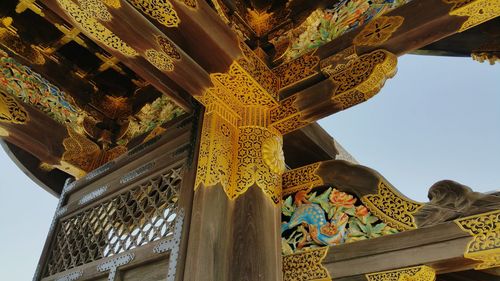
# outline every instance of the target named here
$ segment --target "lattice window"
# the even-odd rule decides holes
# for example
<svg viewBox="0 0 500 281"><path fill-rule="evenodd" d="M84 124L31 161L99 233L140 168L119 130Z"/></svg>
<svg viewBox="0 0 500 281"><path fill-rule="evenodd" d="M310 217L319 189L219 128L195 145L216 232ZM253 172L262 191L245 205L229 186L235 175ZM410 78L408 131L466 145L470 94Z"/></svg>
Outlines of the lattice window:
<svg viewBox="0 0 500 281"><path fill-rule="evenodd" d="M96 260L123 252L169 236L173 234L177 210L177 205L182 177L182 168L176 168L162 174L113 197L106 201L62 221L59 225L46 267L46 277Z"/></svg>

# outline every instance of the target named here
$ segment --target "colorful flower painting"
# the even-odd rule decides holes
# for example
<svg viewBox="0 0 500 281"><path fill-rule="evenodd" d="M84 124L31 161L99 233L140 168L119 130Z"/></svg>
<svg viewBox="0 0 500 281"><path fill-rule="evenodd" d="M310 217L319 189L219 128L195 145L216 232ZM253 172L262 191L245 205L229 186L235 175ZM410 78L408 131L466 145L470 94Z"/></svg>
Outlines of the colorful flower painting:
<svg viewBox="0 0 500 281"><path fill-rule="evenodd" d="M75 106L72 98L60 90L37 73L7 56L0 56L0 86L2 90L18 98L24 102L32 105L43 112L56 121L62 124L68 125L77 132L83 132L80 124L86 114Z"/></svg>
<svg viewBox="0 0 500 281"><path fill-rule="evenodd" d="M284 200L282 207L282 223L281 227L282 239L282 254L286 255L303 251L307 249L325 246L329 246L369 239L399 232L395 229L388 226L377 217L372 214L365 206L361 204L355 196L330 187L326 190L320 193L315 191L308 193L304 191L300 191L295 194L288 197Z"/></svg>
<svg viewBox="0 0 500 281"><path fill-rule="evenodd" d="M342 0L330 8L324 9L319 9L312 13L301 26L294 31L298 36L287 52L287 59L293 59L298 57L331 41L349 31L358 27L383 14L400 6L409 2L411 0Z"/></svg>

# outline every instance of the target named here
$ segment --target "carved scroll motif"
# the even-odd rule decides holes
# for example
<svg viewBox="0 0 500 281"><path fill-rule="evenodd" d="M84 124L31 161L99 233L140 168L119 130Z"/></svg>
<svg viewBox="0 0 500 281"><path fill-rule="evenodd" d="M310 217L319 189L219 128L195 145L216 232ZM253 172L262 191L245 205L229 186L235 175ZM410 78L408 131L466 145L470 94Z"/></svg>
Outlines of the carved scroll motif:
<svg viewBox="0 0 500 281"><path fill-rule="evenodd" d="M453 16L461 16L468 17L466 21L462 25L458 31L461 32L478 25L482 23L492 19L500 15L500 1L496 0L442 0L448 4L452 4L453 6L450 11L449 14Z"/></svg>
<svg viewBox="0 0 500 281"><path fill-rule="evenodd" d="M323 259L325 258L328 251L328 247L321 248L318 248L300 253L289 255L283 257L283 281L330 281L331 279L328 271L322 264Z"/></svg>
<svg viewBox="0 0 500 281"><path fill-rule="evenodd" d="M482 262L475 267L478 270L496 267L500 266L500 210L490 212L459 219L455 220L455 222L463 231L467 232L474 237L468 244L465 252L464 257Z"/></svg>
<svg viewBox="0 0 500 281"><path fill-rule="evenodd" d="M415 267L411 267L388 271L366 274L366 279L369 281L434 281L436 278L436 274L434 269L430 267L426 266L419 266Z"/></svg>
<svg viewBox="0 0 500 281"><path fill-rule="evenodd" d="M361 198L362 202L368 207L370 211L380 218L389 225L401 231L417 228L415 221L414 214L425 205L414 201L413 201L401 195L384 182L380 180L378 188L378 194L374 195L366 195Z"/></svg>
<svg viewBox="0 0 500 281"><path fill-rule="evenodd" d="M0 92L0 122L12 123L15 124L24 124L30 120L28 114L22 105L14 98L3 92Z"/></svg>

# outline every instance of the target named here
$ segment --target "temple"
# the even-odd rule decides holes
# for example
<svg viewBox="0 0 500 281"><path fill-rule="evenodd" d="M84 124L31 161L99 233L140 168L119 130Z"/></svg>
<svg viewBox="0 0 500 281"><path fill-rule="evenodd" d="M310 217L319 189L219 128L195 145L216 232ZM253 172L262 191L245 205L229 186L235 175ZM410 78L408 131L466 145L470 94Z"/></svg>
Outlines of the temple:
<svg viewBox="0 0 500 281"><path fill-rule="evenodd" d="M500 1L496 0L128 0L4 0L0 2L0 137L2 145L19 168L40 186L60 199L33 281L184 281L284 281L500 281L500 193L475 193L471 188L450 180L439 181L429 188L429 202L416 202L406 197L380 173L358 163L315 121L360 104L377 94L387 80L396 77L398 57L408 54L469 57L481 63L496 64L500 56Z"/></svg>

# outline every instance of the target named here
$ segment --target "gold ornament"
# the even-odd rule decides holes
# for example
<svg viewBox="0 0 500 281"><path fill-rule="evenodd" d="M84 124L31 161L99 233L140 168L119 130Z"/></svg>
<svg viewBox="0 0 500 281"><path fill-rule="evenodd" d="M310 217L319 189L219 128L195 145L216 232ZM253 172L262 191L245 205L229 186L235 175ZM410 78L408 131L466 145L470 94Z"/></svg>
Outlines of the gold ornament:
<svg viewBox="0 0 500 281"><path fill-rule="evenodd" d="M154 66L161 71L170 72L174 70L174 67L172 59L166 54L164 52L160 52L153 49L147 49L144 55L146 59Z"/></svg>
<svg viewBox="0 0 500 281"><path fill-rule="evenodd" d="M390 38L395 31L403 24L404 18L400 16L380 16L367 24L363 29L353 40L353 44L359 46L376 46L381 44Z"/></svg>
<svg viewBox="0 0 500 281"><path fill-rule="evenodd" d="M82 9L70 0L57 0L60 6L79 28L86 32L93 38L107 47L123 54L124 56L133 57L138 55L138 53L107 28L96 20L93 15Z"/></svg>
<svg viewBox="0 0 500 281"><path fill-rule="evenodd" d="M214 73L210 75L212 82L214 86L208 89L200 96L196 97L205 107L196 184L195 189L202 185L208 187L220 184L229 198L233 199L244 193L251 185L258 185L268 197L275 203L279 203L281 198L281 175L284 165L280 157L282 140L281 134L269 125L269 109L277 104L276 99L279 82L271 71L246 46L240 45L244 56L233 62L228 73Z"/></svg>
<svg viewBox="0 0 500 281"><path fill-rule="evenodd" d="M280 79L280 87L283 88L293 84L301 81L309 77L318 73L316 69L320 61L319 57L312 54L308 54L300 57L296 59L281 65L273 69L274 74Z"/></svg>
<svg viewBox="0 0 500 281"><path fill-rule="evenodd" d="M14 98L3 92L0 92L0 122L10 123L17 124L24 124L29 121L29 117L27 112L21 104Z"/></svg>
<svg viewBox="0 0 500 281"><path fill-rule="evenodd" d="M157 43L159 44L162 51L164 53L174 60L179 60L182 58L181 57L176 47L170 40L165 37L159 36L157 36L156 39Z"/></svg>
<svg viewBox="0 0 500 281"><path fill-rule="evenodd" d="M455 222L463 231L467 232L474 237L468 244L464 257L482 262L474 268L478 270L497 267L500 267L500 210L490 212L462 218L455 220Z"/></svg>
<svg viewBox="0 0 500 281"><path fill-rule="evenodd" d="M295 103L297 96L292 96L280 102L280 105L273 108L270 112L270 120L273 127L278 130L281 134L285 134L298 128L308 125L310 122L302 119L302 114L298 108Z"/></svg>
<svg viewBox="0 0 500 281"><path fill-rule="evenodd" d="M120 1L122 0L101 0L105 5L112 8L117 9L121 8L121 4Z"/></svg>
<svg viewBox="0 0 500 281"><path fill-rule="evenodd" d="M332 95L332 100L340 110L346 109L370 98L380 91L387 79L392 77L396 74L397 58L394 54L384 50L377 50L364 55L350 61L338 71L333 73L328 73L329 77L334 83L336 87Z"/></svg>
<svg viewBox="0 0 500 281"><path fill-rule="evenodd" d="M167 27L177 27L181 22L177 14L169 0L162 0L158 1L152 0L128 0L133 6L149 16L157 20L161 24Z"/></svg>
<svg viewBox="0 0 500 281"><path fill-rule="evenodd" d="M286 172L282 175L283 197L284 197L302 190L308 192L314 187L322 185L323 181L320 176L317 175L316 172L322 162L318 162L298 168Z"/></svg>
<svg viewBox="0 0 500 281"><path fill-rule="evenodd" d="M422 266L411 267L399 269L387 271L368 274L365 275L368 281L436 281L436 274L434 269L430 267L424 265Z"/></svg>
<svg viewBox="0 0 500 281"><path fill-rule="evenodd" d="M415 221L414 215L418 210L424 206L424 204L416 202L405 197L394 189L387 183L380 181L378 187L378 194L374 195L366 195L361 198L361 200L365 206L369 208L370 211L382 220L388 225L402 231L413 229L417 228Z"/></svg>
<svg viewBox="0 0 500 281"><path fill-rule="evenodd" d="M263 142L262 147L262 155L264 162L271 170L273 172L277 174L282 174L286 169L285 165L285 161L282 147L283 145L281 138L276 136L267 139Z"/></svg>
<svg viewBox="0 0 500 281"><path fill-rule="evenodd" d="M61 160L73 166L77 167L86 172L90 172L95 166L95 162L98 157L100 153L100 149L98 145L93 142L82 135L78 134L68 127L67 129L68 133L68 138L63 140L63 145L66 151L64 152Z"/></svg>
<svg viewBox="0 0 500 281"><path fill-rule="evenodd" d="M300 253L283 256L283 281L330 281L332 280L327 269L322 264L322 262L326 256L328 251L328 247L314 249L305 251Z"/></svg>
<svg viewBox="0 0 500 281"><path fill-rule="evenodd" d="M109 21L113 18L107 9L106 6L102 0L78 0L81 9L94 18L98 19L102 21Z"/></svg>
<svg viewBox="0 0 500 281"><path fill-rule="evenodd" d="M500 15L500 1L496 0L442 0L448 4L454 4L449 14L453 16L461 16L468 17L466 21L465 21L457 32L461 32L478 25L482 23L492 19Z"/></svg>

